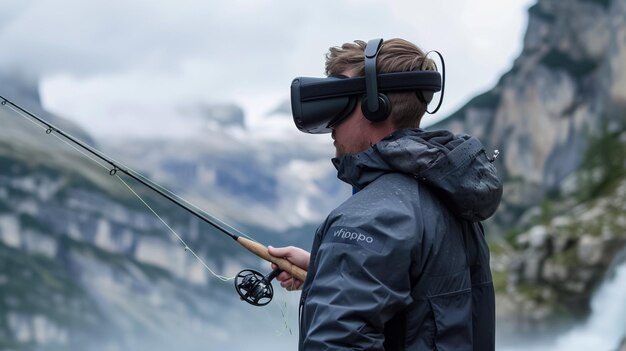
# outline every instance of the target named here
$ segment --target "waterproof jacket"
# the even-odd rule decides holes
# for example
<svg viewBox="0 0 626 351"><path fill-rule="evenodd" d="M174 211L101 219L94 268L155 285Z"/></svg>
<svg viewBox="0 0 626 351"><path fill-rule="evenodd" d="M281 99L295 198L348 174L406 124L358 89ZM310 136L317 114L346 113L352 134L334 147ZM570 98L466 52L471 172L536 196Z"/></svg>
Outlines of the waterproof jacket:
<svg viewBox="0 0 626 351"><path fill-rule="evenodd" d="M340 179L350 184L358 191L331 213L315 234L308 273L302 292L300 311L300 350L494 350L495 308L494 293L489 263L489 253L480 222L495 213L502 194L502 188L495 169L479 140L465 135L456 136L446 131L427 132L419 129L401 129L362 153L333 159Z"/></svg>

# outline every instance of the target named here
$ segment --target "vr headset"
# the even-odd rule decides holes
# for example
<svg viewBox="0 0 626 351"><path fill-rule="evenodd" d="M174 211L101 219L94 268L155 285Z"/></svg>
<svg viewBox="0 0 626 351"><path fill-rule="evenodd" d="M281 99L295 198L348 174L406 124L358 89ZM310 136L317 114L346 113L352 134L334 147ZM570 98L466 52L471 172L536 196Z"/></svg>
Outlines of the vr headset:
<svg viewBox="0 0 626 351"><path fill-rule="evenodd" d="M306 133L317 134L330 133L332 127L338 124L355 110L358 100L362 97L361 106L364 116L369 120L375 122L386 120L391 111L391 104L385 93L403 91L415 91L419 100L426 104L430 102L434 93L443 90L441 75L435 71L411 71L376 74L376 59L383 41L382 39L373 39L368 42L365 51L365 76L354 77L338 76L331 76L324 78L300 77L293 79L291 86L291 108L295 124L299 130ZM430 113L435 113L441 105L442 97L436 109Z"/></svg>

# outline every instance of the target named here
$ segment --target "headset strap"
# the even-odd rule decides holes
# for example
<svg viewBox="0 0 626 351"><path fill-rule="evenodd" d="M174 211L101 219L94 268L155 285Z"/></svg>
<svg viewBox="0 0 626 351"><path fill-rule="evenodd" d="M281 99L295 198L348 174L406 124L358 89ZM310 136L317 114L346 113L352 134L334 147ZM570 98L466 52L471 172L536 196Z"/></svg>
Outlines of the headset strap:
<svg viewBox="0 0 626 351"><path fill-rule="evenodd" d="M382 37L381 38L369 40L366 46L364 54L365 58L365 68L366 86L368 110L375 113L379 108L378 98L377 77L376 62L378 54L383 42Z"/></svg>

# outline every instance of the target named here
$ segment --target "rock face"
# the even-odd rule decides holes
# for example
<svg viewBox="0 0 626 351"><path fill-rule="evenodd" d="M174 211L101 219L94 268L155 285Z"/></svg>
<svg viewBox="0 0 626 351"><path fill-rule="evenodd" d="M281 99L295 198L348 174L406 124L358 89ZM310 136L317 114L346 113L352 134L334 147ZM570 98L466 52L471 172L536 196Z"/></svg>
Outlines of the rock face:
<svg viewBox="0 0 626 351"><path fill-rule="evenodd" d="M204 263L216 273L231 277L245 267L265 271L269 267L224 236L132 183L135 189L204 262L197 261L167 228L107 171L87 161L76 151L53 139L49 144L43 131L7 113L3 107L0 112L3 127L0 131L0 350L158 350L204 350L247 349L254 338L280 330L282 325L273 318L280 315L280 301L259 314L250 306L240 303L231 281L221 282L205 268ZM278 341L278 349L292 349L294 339L283 338ZM250 233L260 240L259 232L251 226ZM238 338L244 331L249 339Z"/></svg>
<svg viewBox="0 0 626 351"><path fill-rule="evenodd" d="M626 64L626 0L574 0L570 1L540 0L529 9L528 25L521 54L494 88L473 99L449 118L431 127L451 129L456 132L473 134L484 142L488 151L498 149L501 155L496 162L505 183L502 203L488 230L492 237L492 265L498 296L499 333L516 334L523 330L533 333L569 323L589 313L591 294L603 279L608 268L626 245L626 181Z"/></svg>
<svg viewBox="0 0 626 351"><path fill-rule="evenodd" d="M625 253L626 239L626 181L622 181L611 195L569 208L561 215L552 218L512 238L510 245L505 245L508 255L496 254L494 258L496 262L493 267L494 275L500 278L499 313L500 320L509 326L513 325L516 330L507 330L511 333L545 331L560 323L564 325L589 314L591 295L606 277L606 273L611 265L619 264Z"/></svg>
<svg viewBox="0 0 626 351"><path fill-rule="evenodd" d="M204 262L198 261L166 227L108 172L56 138L40 125L35 125L3 104L0 114L0 350L155 350L207 350L250 349L267 335L285 332L282 338L272 340L273 350L293 350L297 335L286 332L294 323L297 299L288 299L278 293L271 305L259 310L241 302L231 281L222 282L207 270L207 266L218 274L231 277L245 267L265 272L269 266L212 228L145 192L141 186L130 183ZM310 150L309 157L301 160L295 151L273 145L247 145L215 126L242 127L243 111L235 105L193 107L182 112L206 122L207 137L205 142L126 144L122 146L142 162L127 162L138 168L145 167L161 184L184 183L197 191L191 200L260 241L282 246L288 243L308 247L313 229L301 224L320 215L316 206L326 207L349 192L349 188L340 189L333 173L326 172L330 163L324 155L326 168L317 162L322 150ZM17 77L0 77L2 95L79 139L93 145L94 141L75 125L42 109L35 82L24 82ZM289 238L277 231L276 227L289 228ZM281 215L286 209L297 214L289 219ZM243 218L249 221L235 222L232 218Z"/></svg>
<svg viewBox="0 0 626 351"><path fill-rule="evenodd" d="M626 123L626 69L622 63L626 61L626 0L604 1L577 0L573 1L541 0L529 9L529 20L522 53L515 61L511 70L503 76L493 89L475 98L449 118L434 126L477 135L491 149L499 149L501 154L498 166L508 183L499 221L507 225L515 224L521 217L520 209L539 203L545 191L556 187L579 167L590 135L598 134L605 123L613 131L623 130Z"/></svg>

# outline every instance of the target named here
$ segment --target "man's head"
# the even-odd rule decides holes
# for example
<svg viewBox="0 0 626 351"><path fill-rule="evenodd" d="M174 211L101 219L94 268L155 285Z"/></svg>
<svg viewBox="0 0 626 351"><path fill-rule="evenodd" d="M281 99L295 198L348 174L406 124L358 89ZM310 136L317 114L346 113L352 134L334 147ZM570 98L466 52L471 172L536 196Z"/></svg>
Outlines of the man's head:
<svg viewBox="0 0 626 351"><path fill-rule="evenodd" d="M427 58L423 50L405 40L396 38L383 41L377 57L376 67L377 73L385 73L424 70L437 71L434 61ZM326 55L326 72L327 76L340 75L347 71L352 72L351 76L365 76L364 69L365 65L364 52L367 43L357 39L354 43L346 43L339 47L331 47ZM406 128L417 128L426 109L426 104L420 101L415 92L396 92L387 94L392 106L392 111L390 117L397 129Z"/></svg>
<svg viewBox="0 0 626 351"><path fill-rule="evenodd" d="M377 142L397 129L419 127L421 119L426 109L426 104L420 99L415 91L409 92L395 92L387 93L391 106L391 112L388 118L381 122L370 122L364 117L358 103L350 115L333 127L333 137L337 155L352 154L365 150L371 145ZM426 57L425 53L415 45L403 39L391 39L383 42L376 60L376 73L385 73L424 70L436 70L434 62ZM352 77L365 75L365 62L364 53L367 43L358 40L353 43L347 43L339 47L331 47L326 56L326 75L331 76L343 75ZM432 95L426 97L426 101L432 99Z"/></svg>

